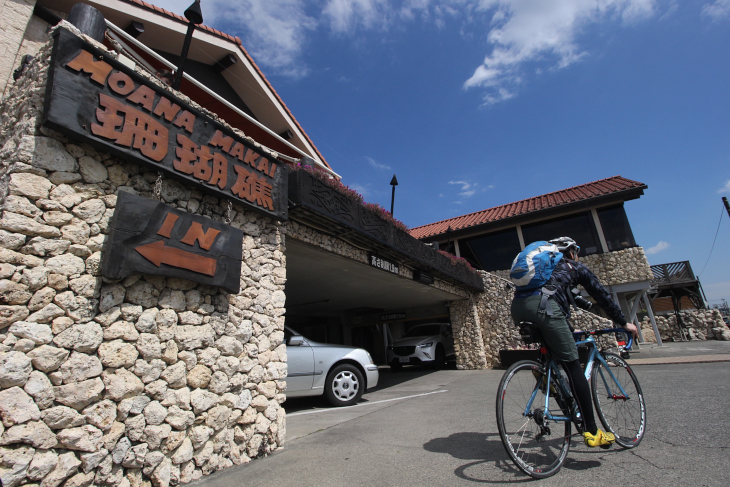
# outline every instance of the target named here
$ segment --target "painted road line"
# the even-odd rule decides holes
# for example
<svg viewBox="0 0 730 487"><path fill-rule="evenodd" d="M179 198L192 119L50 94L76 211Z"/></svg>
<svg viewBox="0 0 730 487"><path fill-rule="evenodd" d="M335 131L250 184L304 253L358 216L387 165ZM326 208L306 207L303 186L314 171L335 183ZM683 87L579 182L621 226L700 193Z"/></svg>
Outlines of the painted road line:
<svg viewBox="0 0 730 487"><path fill-rule="evenodd" d="M301 415L321 413L325 412L336 411L344 411L353 408L372 405L394 401L409 399L430 395L439 393L448 392L447 390L440 390L421 394L414 395L388 399L379 401L371 402L364 403L346 407L342 407L323 409L311 411L305 411L288 414L285 416L290 417Z"/></svg>

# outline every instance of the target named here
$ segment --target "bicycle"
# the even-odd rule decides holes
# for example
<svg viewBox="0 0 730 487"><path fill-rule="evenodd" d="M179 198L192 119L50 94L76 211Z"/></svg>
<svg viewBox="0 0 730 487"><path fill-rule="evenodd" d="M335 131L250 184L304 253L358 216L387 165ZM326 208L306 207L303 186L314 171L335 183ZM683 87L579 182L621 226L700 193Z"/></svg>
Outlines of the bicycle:
<svg viewBox="0 0 730 487"><path fill-rule="evenodd" d="M570 391L567 378L542 342L542 338L535 324L524 322L520 324L520 333L526 344L541 343L539 360L525 360L517 362L508 368L501 380L496 400L497 423L502 442L511 459L520 470L533 478L546 478L557 473L565 460L570 447L571 426L575 425L578 436L584 431L578 407ZM620 354L627 354L633 339L623 328L608 329L573 333L577 346L587 348L584 372L590 385L597 415L604 428L615 435L617 444L628 449L637 447L646 431L646 409L643 395L633 370L621 356L597 348L595 337L611 333L624 333L628 338L628 343L619 342Z"/></svg>

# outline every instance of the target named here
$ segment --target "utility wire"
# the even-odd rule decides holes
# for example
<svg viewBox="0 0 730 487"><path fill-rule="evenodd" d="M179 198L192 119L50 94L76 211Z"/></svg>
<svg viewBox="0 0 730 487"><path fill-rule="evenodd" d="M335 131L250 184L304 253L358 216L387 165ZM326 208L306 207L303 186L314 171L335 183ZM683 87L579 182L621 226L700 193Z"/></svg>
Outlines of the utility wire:
<svg viewBox="0 0 730 487"><path fill-rule="evenodd" d="M726 210L723 208L721 212L720 219L718 223L718 225L716 233L711 249L704 267L698 276L698 278L701 277L701 276L709 262L711 256L714 249L714 248L719 231L720 225L722 221L723 213Z"/></svg>

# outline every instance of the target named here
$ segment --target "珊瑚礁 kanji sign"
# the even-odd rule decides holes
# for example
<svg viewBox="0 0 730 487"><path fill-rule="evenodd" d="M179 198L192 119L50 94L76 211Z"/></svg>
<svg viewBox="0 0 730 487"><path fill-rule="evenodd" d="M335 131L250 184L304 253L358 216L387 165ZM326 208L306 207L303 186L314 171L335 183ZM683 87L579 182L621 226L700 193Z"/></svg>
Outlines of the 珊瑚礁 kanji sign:
<svg viewBox="0 0 730 487"><path fill-rule="evenodd" d="M122 279L134 273L170 276L222 287L233 293L240 292L243 231L202 216L188 213L159 202L120 191L110 227L102 264L102 276L114 279Z"/></svg>
<svg viewBox="0 0 730 487"><path fill-rule="evenodd" d="M177 179L193 184L205 191L237 201L245 206L280 220L287 219L287 167L251 143L156 85L64 29L56 29L47 91L44 125L91 144L129 161L142 163L163 171Z"/></svg>

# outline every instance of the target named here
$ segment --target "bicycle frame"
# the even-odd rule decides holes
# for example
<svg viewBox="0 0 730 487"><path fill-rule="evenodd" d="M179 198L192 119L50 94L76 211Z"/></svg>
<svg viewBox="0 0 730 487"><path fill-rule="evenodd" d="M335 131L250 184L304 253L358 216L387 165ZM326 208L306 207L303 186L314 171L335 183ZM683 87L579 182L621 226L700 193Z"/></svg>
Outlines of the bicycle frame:
<svg viewBox="0 0 730 487"><path fill-rule="evenodd" d="M624 328L615 328L611 329L599 330L591 332L578 332L573 334L577 338L583 335L587 335L586 339L576 341L576 346L585 345L589 346L589 351L584 372L586 380L590 380L595 364L596 359L608 373L613 383L619 390L621 395L614 394L612 398L626 400L631 399L611 371L607 363L597 348L594 336L598 336L609 333L624 333L629 339L625 349L630 350L633 339ZM546 389L551 388L551 380L553 373L558 377L558 384L564 397L573 397L564 383L562 376L558 370L557 363L551 356L546 365L547 370ZM549 409L549 403L550 393L545 393L545 401L543 409L543 414L546 419L558 422L563 422L572 421L571 417L557 415L553 415ZM540 386L538 380L525 409L524 415L528 416L532 410L532 406ZM600 373L606 389L610 391L609 383L601 370ZM573 408L578 406L573 403Z"/></svg>

